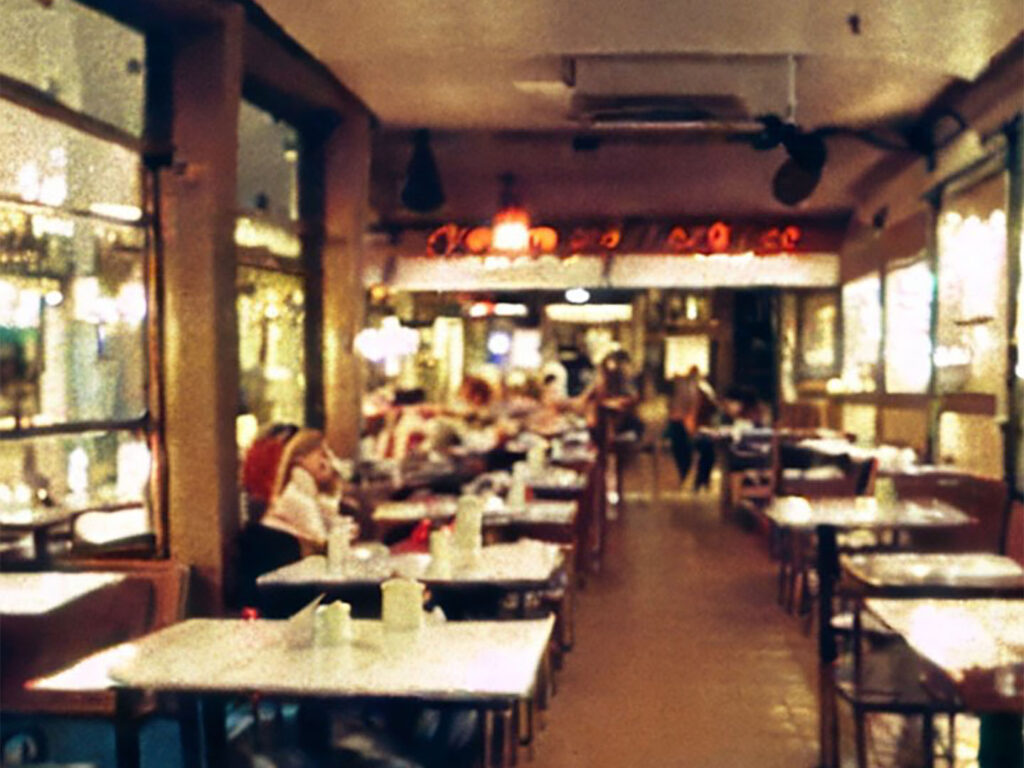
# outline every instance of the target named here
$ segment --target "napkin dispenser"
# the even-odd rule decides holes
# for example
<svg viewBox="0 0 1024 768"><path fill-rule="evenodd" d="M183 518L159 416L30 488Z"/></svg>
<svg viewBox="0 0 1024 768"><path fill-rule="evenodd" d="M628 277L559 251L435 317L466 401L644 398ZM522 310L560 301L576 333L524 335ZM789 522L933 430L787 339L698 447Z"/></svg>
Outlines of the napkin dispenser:
<svg viewBox="0 0 1024 768"><path fill-rule="evenodd" d="M508 507L516 509L520 509L526 506L527 498L527 490L526 477L528 473L528 465L522 462L517 462L513 467L513 474L511 484L508 492L507 499Z"/></svg>
<svg viewBox="0 0 1024 768"><path fill-rule="evenodd" d="M316 610L314 625L314 644L318 646L335 646L340 645L352 639L351 605L341 601L335 601L325 606L321 606Z"/></svg>
<svg viewBox="0 0 1024 768"><path fill-rule="evenodd" d="M327 536L326 558L328 573L339 573L343 571L350 554L351 543L351 522L345 518L333 521Z"/></svg>
<svg viewBox="0 0 1024 768"><path fill-rule="evenodd" d="M423 618L423 608L424 588L423 584L409 579L394 578L386 581L381 585L382 595L382 616L385 627L391 630L416 630L422 626Z"/></svg>
<svg viewBox="0 0 1024 768"><path fill-rule="evenodd" d="M469 552L474 553L479 551L482 547L483 500L475 496L465 495L459 498L454 527L454 542L457 549L463 553Z"/></svg>
<svg viewBox="0 0 1024 768"><path fill-rule="evenodd" d="M527 464L530 469L535 470L543 470L546 463L546 446L542 443L538 443L529 448L527 455Z"/></svg>
<svg viewBox="0 0 1024 768"><path fill-rule="evenodd" d="M449 578L452 570L452 536L450 530L443 528L431 532L429 542L430 554L431 558L428 573L435 578Z"/></svg>

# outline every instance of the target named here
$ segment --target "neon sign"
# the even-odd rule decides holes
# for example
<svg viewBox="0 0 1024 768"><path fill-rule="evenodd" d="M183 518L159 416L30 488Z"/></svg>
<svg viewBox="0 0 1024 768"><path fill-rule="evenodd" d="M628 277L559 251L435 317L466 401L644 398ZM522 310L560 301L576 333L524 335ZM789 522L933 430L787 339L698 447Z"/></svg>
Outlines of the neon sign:
<svg viewBox="0 0 1024 768"><path fill-rule="evenodd" d="M559 227L535 227L529 230L529 244L523 255L593 255L597 256L617 253L648 254L677 254L681 255L750 253L761 254L792 253L811 250L830 251L839 244L836 232L829 232L827 227L811 236L801 226L789 223L774 225L716 220L709 222L662 223L642 222L608 225L580 225ZM489 227L464 227L450 222L439 226L427 235L426 255L433 257L472 255L484 256L492 252L492 234Z"/></svg>

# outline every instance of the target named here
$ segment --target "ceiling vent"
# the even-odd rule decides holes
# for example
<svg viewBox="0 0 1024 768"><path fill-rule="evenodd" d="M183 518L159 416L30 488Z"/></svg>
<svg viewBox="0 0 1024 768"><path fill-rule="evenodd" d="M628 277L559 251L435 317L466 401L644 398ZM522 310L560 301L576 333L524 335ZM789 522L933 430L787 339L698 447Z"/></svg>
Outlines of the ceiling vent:
<svg viewBox="0 0 1024 768"><path fill-rule="evenodd" d="M638 55L628 56L584 56L568 58L563 66L563 80L573 90L568 117L588 127L605 129L692 130L757 133L763 126L753 118L764 114L778 112L787 104L787 60L778 56Z"/></svg>

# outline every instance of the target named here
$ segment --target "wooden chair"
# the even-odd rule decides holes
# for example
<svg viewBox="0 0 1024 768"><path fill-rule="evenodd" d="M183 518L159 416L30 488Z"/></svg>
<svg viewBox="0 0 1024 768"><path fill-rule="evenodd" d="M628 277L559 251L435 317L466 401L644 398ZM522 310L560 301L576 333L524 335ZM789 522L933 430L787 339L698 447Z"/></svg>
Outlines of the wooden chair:
<svg viewBox="0 0 1024 768"><path fill-rule="evenodd" d="M893 478L898 497L909 499L937 499L960 509L978 520L976 525L955 529L915 531L911 537L912 548L923 551L942 552L971 551L1000 552L1008 505L1008 488L1004 480L952 472L911 476L898 475Z"/></svg>
<svg viewBox="0 0 1024 768"><path fill-rule="evenodd" d="M186 566L169 560L98 560L76 562L71 570L89 570L125 573L129 581L147 584L151 593L141 617L127 617L131 628L124 636L111 639L112 643L121 643L180 621L186 616L191 570ZM36 687L31 683L13 697L7 696L3 702L3 710L25 713L65 716L114 717L115 696L110 688L102 665L94 672L95 665L88 666L88 658L76 666L86 671L76 677L76 685L60 690ZM139 715L153 710L153 701L146 701ZM103 621L117 621L116 609L114 615L104 617ZM125 606L125 610L137 610L138 606ZM111 651L109 647L98 653L102 654Z"/></svg>

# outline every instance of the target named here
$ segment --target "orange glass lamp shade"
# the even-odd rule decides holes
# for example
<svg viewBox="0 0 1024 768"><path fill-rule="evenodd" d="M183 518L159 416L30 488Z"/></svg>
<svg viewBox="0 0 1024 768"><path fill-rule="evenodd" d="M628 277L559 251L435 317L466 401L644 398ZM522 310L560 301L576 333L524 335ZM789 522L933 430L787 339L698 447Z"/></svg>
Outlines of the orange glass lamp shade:
<svg viewBox="0 0 1024 768"><path fill-rule="evenodd" d="M530 219L528 213L520 207L506 207L497 213L493 218L492 239L491 246L494 251L515 252L524 252L528 250L530 245Z"/></svg>
<svg viewBox="0 0 1024 768"><path fill-rule="evenodd" d="M531 251L539 253L553 253L557 249L558 243L558 233L554 228L548 227L536 227L529 230L529 243Z"/></svg>

